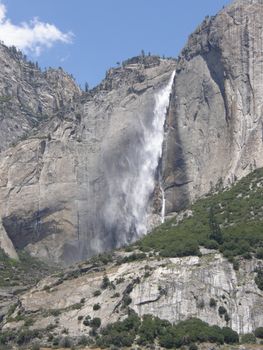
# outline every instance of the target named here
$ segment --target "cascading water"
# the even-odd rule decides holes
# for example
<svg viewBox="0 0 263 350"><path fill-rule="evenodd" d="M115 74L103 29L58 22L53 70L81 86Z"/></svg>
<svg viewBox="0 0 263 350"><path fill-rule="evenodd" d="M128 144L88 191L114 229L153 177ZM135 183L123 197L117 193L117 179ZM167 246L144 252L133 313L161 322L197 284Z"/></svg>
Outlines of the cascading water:
<svg viewBox="0 0 263 350"><path fill-rule="evenodd" d="M149 198L155 187L155 175L158 164L162 154L162 148L164 137L164 127L165 119L175 73L174 71L167 85L155 95L155 104L152 123L150 127L144 129L144 136L143 161L134 190L134 208L138 218L136 228L139 236L145 234L147 231L147 206ZM162 186L160 186L162 194L162 201L161 220L164 221L165 209L165 198Z"/></svg>
<svg viewBox="0 0 263 350"><path fill-rule="evenodd" d="M156 184L156 172L162 153L162 148L164 137L164 126L166 114L175 73L174 71L167 85L155 94L154 98L155 102L152 120L148 124L141 122L140 131L134 131L134 135L131 137L132 142L124 141L122 150L117 159L108 163L109 193L109 202L104 210L105 222L106 227L111 234L112 240L117 239L119 245L127 243L147 233L148 203ZM164 221L165 209L165 204L164 191L160 182L160 189L162 193L162 199L161 220ZM120 243L120 236L122 240Z"/></svg>
<svg viewBox="0 0 263 350"><path fill-rule="evenodd" d="M161 223L164 223L165 219L165 193L163 188L161 184L160 183L161 196L162 200L161 215Z"/></svg>

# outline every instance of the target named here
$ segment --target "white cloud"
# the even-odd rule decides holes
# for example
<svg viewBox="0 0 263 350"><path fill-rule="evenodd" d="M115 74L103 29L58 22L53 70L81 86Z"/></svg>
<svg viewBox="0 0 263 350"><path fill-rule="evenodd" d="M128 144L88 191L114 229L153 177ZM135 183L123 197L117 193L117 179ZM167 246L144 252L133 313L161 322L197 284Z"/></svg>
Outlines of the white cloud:
<svg viewBox="0 0 263 350"><path fill-rule="evenodd" d="M39 56L43 49L52 47L56 42L71 43L73 35L71 32L65 33L61 32L54 24L45 23L40 21L37 17L28 23L24 22L19 25L13 24L6 16L6 6L2 3L0 3L0 40L4 42L8 47L13 45L27 53L32 53Z"/></svg>

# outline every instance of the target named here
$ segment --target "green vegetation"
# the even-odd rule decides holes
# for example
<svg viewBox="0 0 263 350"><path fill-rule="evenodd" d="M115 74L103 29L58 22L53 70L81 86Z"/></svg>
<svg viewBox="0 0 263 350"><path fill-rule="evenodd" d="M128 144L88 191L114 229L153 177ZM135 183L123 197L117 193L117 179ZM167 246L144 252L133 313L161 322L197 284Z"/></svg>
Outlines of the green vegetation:
<svg viewBox="0 0 263 350"><path fill-rule="evenodd" d="M252 333L247 333L249 334L245 334L241 336L241 343L244 344L252 344L256 343L256 338L254 334Z"/></svg>
<svg viewBox="0 0 263 350"><path fill-rule="evenodd" d="M11 331L13 330L2 331L0 334L0 349L2 345L6 345L11 342L14 343L18 344L20 346L27 344L32 341L42 337L44 332L43 330L30 330L26 327L24 327L18 331L16 330Z"/></svg>
<svg viewBox="0 0 263 350"><path fill-rule="evenodd" d="M94 297L96 297L100 295L101 295L101 291L100 290L96 290L93 294Z"/></svg>
<svg viewBox="0 0 263 350"><path fill-rule="evenodd" d="M96 330L97 329L101 326L101 319L97 317L93 318L92 320L89 315L87 316L86 316L83 322L84 325L87 326L88 326Z"/></svg>
<svg viewBox="0 0 263 350"><path fill-rule="evenodd" d="M220 316L221 316L227 313L227 311L225 307L224 306L220 306L218 309L218 312Z"/></svg>
<svg viewBox="0 0 263 350"><path fill-rule="evenodd" d="M215 299L214 298L210 298L209 305L209 306L214 308L215 306L216 308L217 303Z"/></svg>
<svg viewBox="0 0 263 350"><path fill-rule="evenodd" d="M9 258L0 247L0 265L5 268L0 268L0 287L15 286L22 286L35 284L37 282L42 278L50 273L54 272L54 267L52 268L41 261L37 259L30 256L27 252L23 251L18 252L19 257L19 261L14 259Z"/></svg>
<svg viewBox="0 0 263 350"><path fill-rule="evenodd" d="M12 96L0 96L0 104L3 104L11 101L12 100Z"/></svg>
<svg viewBox="0 0 263 350"><path fill-rule="evenodd" d="M261 247L257 249L256 253L256 257L259 259L263 259L263 248Z"/></svg>
<svg viewBox="0 0 263 350"><path fill-rule="evenodd" d="M99 328L101 325L101 319L97 317L96 317L90 320L90 327L94 328L95 329Z"/></svg>
<svg viewBox="0 0 263 350"><path fill-rule="evenodd" d="M100 309L101 307L99 303L97 303L93 305L93 310L96 311Z"/></svg>
<svg viewBox="0 0 263 350"><path fill-rule="evenodd" d="M127 318L123 321L119 321L113 324L109 325L101 331L101 335L96 341L97 345L101 347L110 347L111 345L121 347L131 346L133 344L141 322L138 316L134 313Z"/></svg>
<svg viewBox="0 0 263 350"><path fill-rule="evenodd" d="M107 289L110 285L111 284L109 279L107 275L104 275L101 286L102 289Z"/></svg>
<svg viewBox="0 0 263 350"><path fill-rule="evenodd" d="M113 324L109 325L101 331L101 335L96 338L96 345L100 347L109 347L113 346L120 347L126 347L131 346L135 341L140 345L145 346L153 344L158 341L160 345L165 348L178 348L184 345L188 345L192 350L197 348L193 345L197 342L207 342L223 344L224 343L231 344L238 343L239 339L238 334L228 327L221 328L217 326L210 326L206 323L198 319L193 318L186 321L181 322L177 325L173 325L168 321L160 319L151 315L145 315L142 320L133 312L123 321L119 321Z"/></svg>
<svg viewBox="0 0 263 350"><path fill-rule="evenodd" d="M257 273L256 278L255 276L255 281L257 285L260 290L263 290L263 272L262 270L258 270Z"/></svg>
<svg viewBox="0 0 263 350"><path fill-rule="evenodd" d="M263 232L262 228L263 212L262 198L263 192L263 169L258 169L238 182L230 189L207 197L196 202L191 208L192 212L192 216L185 219L178 224L175 218L165 223L157 228L151 233L135 244L135 246L143 251L154 251L165 257L177 257L200 254L199 246L203 246L207 248L219 249L230 261L235 262L234 257L241 256L247 259L251 259L251 254L255 254L261 259L263 255ZM236 264L236 269L238 269L237 261Z"/></svg>
<svg viewBox="0 0 263 350"><path fill-rule="evenodd" d="M117 260L117 264L130 263L134 261L144 260L147 256L145 253L133 253L133 254L123 257Z"/></svg>
<svg viewBox="0 0 263 350"><path fill-rule="evenodd" d="M263 339L263 327L260 327L256 329L255 332L255 336L258 338Z"/></svg>

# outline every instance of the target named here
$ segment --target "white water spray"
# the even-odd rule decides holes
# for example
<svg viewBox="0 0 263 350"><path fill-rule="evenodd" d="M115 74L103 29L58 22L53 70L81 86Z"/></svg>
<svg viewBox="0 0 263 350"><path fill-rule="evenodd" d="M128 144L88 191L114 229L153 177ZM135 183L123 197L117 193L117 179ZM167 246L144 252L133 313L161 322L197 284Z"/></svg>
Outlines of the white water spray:
<svg viewBox="0 0 263 350"><path fill-rule="evenodd" d="M164 223L165 219L165 193L163 188L161 184L160 183L160 187L162 199L161 217L161 223Z"/></svg>
<svg viewBox="0 0 263 350"><path fill-rule="evenodd" d="M138 236L146 234L147 230L147 206L149 198L155 187L155 175L158 164L162 154L162 148L164 137L164 126L167 109L169 103L170 95L175 74L174 71L167 85L155 95L155 101L154 114L151 126L147 128L144 128L144 141L142 165L139 171L139 175L135 184L133 195L133 214L136 219L136 229ZM162 193L162 202L161 219L164 223L165 209L165 199L164 190L160 184L160 188Z"/></svg>
<svg viewBox="0 0 263 350"><path fill-rule="evenodd" d="M154 190L156 183L156 172L162 153L162 148L164 137L164 126L166 114L175 73L173 73L167 85L156 93L154 97L155 101L152 119L147 125L142 122L138 130L134 129L135 134L131 138L133 142L126 141L116 159L107 158L105 163L107 167L109 199L105 204L104 213L105 226L109 233L110 241L116 240L116 244L121 245L128 243L147 233L147 220L150 213L148 209L149 200ZM160 182L160 188L162 195L162 208L160 213L162 222L164 221L165 211L165 194Z"/></svg>

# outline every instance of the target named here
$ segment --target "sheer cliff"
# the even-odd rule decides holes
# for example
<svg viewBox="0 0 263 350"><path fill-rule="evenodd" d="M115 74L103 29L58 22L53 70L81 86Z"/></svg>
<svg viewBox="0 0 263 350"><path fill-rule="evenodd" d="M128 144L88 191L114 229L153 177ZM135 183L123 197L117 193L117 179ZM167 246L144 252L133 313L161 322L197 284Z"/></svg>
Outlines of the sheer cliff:
<svg viewBox="0 0 263 350"><path fill-rule="evenodd" d="M108 71L104 80L94 89L84 93L77 87L73 79L60 69L41 72L36 65L28 62L16 50L0 45L0 236L0 246L10 257L18 259L17 251L26 250L33 256L54 263L75 264L35 283L50 272L34 260L15 262L0 251L9 269L0 268L0 324L1 330L0 345L21 344L25 346L36 339L48 347L61 345L69 336L72 345L92 344L102 348L134 346L158 348L165 343L167 348L185 346L196 350L195 341L200 349L222 349L223 343L241 341L244 335L253 345L235 345L235 349L260 349L263 336L263 235L262 230L263 156L263 0L235 0L216 15L206 19L189 38L188 42L177 60L150 56L135 57ZM195 331L185 329L180 339L174 326L191 319ZM145 237L146 230L161 223L166 214L167 221ZM24 278L29 264L29 271L33 278ZM147 339L140 343L145 331ZM237 338L229 341L229 334ZM20 272L20 278L12 278ZM215 344L201 344L207 341Z"/></svg>
<svg viewBox="0 0 263 350"><path fill-rule="evenodd" d="M39 124L35 129L30 131L26 138L1 153L0 188L0 208L2 221L1 226L3 246L10 253L10 238L16 250L26 248L35 256L68 263L85 258L94 254L126 244L138 237L135 209L131 203L133 186L137 186L133 180L139 176L141 163L145 160L141 150L145 142L145 130L149 130L154 110L155 94L167 84L175 67L175 60L163 60L157 57L138 57L127 61L123 67L110 70L105 79L98 87L88 93L81 93L68 76L60 70L51 70L44 74L37 72L48 91L54 89L54 99L51 95L46 99L51 103L43 105L50 114L43 123L40 116L35 118ZM40 87L40 97L34 89L32 94L41 101L47 93ZM6 138L18 137L13 135L13 130L8 129L5 132ZM28 83L22 79L19 90L26 90ZM12 124L16 122L7 114L6 119ZM30 90L25 97L31 102ZM21 106L16 106L17 114L21 111ZM57 106L57 95L61 106ZM15 89L14 100L18 98ZM15 76L20 74L19 69ZM8 96L12 97L11 91Z"/></svg>
<svg viewBox="0 0 263 350"><path fill-rule="evenodd" d="M31 254L47 259L69 263L132 242L146 232L146 228L161 222L161 213L168 215L179 211L200 197L213 190L230 185L254 169L263 166L262 155L262 100L263 62L262 31L263 5L261 0L236 0L214 17L207 18L190 37L177 61L155 57L136 57L125 62L122 66L108 71L105 78L99 86L87 93L81 92L72 79L60 69L42 72L34 65L24 60L18 52L1 45L0 56L1 69L0 76L1 149L0 160L0 218L1 245L11 256L16 257L15 249L27 249ZM167 86L174 70L176 71L170 90L166 92L168 111L166 117L162 160L158 163L158 154L152 162L151 153L156 141L151 143L153 119L157 117L156 104L166 114L165 105L161 107L160 97Z"/></svg>
<svg viewBox="0 0 263 350"><path fill-rule="evenodd" d="M262 30L263 4L262 0L236 0L214 17L206 19L190 37L179 58L167 121L167 137L164 149L163 166L164 170L163 175L166 200L166 213L176 211L213 189L231 184L254 169L263 166L262 152L263 148L262 136L263 100L263 61Z"/></svg>

